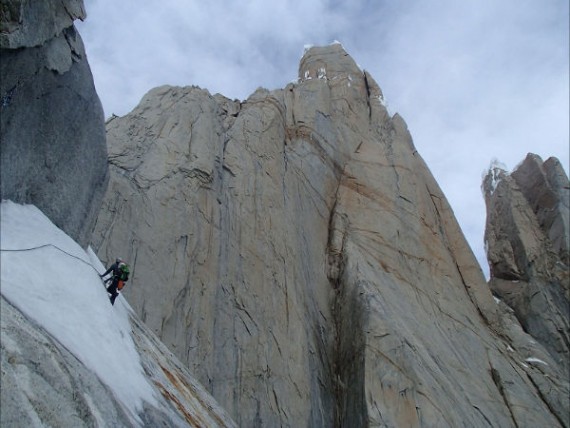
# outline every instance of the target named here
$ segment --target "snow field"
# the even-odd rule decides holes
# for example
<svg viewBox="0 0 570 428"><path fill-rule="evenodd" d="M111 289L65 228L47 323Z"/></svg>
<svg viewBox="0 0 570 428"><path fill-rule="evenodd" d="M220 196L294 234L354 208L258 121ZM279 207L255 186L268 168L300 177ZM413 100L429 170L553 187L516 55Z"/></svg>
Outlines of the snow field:
<svg viewBox="0 0 570 428"><path fill-rule="evenodd" d="M153 389L144 375L139 356L132 338L129 315L132 309L120 295L112 307L98 273L103 273L105 268L90 248L87 252L50 221L39 209L31 205L19 205L9 201L1 201L0 246L1 250L1 294L28 317L44 327L47 331L98 376L114 393L137 424L141 422L136 414L142 409L143 401L153 404L157 402L153 394Z"/></svg>

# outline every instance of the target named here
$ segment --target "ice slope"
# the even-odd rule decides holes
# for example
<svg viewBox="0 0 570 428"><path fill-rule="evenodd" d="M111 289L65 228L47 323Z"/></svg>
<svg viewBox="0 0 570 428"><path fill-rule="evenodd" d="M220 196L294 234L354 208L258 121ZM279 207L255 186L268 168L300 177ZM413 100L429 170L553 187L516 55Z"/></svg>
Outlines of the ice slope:
<svg viewBox="0 0 570 428"><path fill-rule="evenodd" d="M4 200L1 204L0 246L1 250L1 295L29 317L41 325L86 366L95 372L98 376L114 393L136 424L141 424L137 414L142 410L143 401L155 406L157 401L152 388L144 375L139 356L133 341L129 317L131 308L120 295L112 307L98 273L104 272L105 268L91 250L86 251L59 229L35 206L15 204Z"/></svg>

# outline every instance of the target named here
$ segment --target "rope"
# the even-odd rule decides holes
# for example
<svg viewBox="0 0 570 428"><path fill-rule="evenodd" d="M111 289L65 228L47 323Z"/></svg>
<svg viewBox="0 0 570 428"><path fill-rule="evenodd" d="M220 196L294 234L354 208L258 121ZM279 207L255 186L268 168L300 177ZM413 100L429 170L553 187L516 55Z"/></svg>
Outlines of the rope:
<svg viewBox="0 0 570 428"><path fill-rule="evenodd" d="M80 261L89 266L99 275L98 271L91 263L87 262L81 258L74 255L66 251L55 245L50 243L51 244L45 244L40 246L21 249L0 249L0 252L23 252L32 251L45 248L50 247L54 248L63 253Z"/></svg>
<svg viewBox="0 0 570 428"><path fill-rule="evenodd" d="M78 260L92 268L98 276L100 276L99 271L90 263L66 251L55 245L50 243L51 244L45 244L40 246L21 249L4 249L0 248L0 252L23 252L32 251L45 248L47 247L51 247L69 256ZM103 280L105 289L107 288L107 284L113 277ZM121 292L117 289L117 293Z"/></svg>

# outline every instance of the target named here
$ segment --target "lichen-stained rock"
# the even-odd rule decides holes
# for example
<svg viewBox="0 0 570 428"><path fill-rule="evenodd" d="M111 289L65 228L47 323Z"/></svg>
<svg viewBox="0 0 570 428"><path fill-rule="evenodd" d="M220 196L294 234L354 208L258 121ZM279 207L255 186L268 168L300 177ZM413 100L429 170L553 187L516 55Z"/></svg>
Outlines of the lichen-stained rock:
<svg viewBox="0 0 570 428"><path fill-rule="evenodd" d="M498 166L493 166L485 178L483 185L487 207L487 220L485 236L491 275L490 286L495 293L514 309L516 316L526 331L542 343L556 361L568 372L570 349L570 283L568 250L569 246L569 198L570 186L567 177L558 160L552 157L545 162L536 155L530 153L511 175Z"/></svg>
<svg viewBox="0 0 570 428"><path fill-rule="evenodd" d="M74 19L85 17L83 2L78 0L55 1L9 0L1 3L0 34L0 171L1 175L0 198L36 205L57 225L84 246L90 242L92 230L108 180L107 157L103 111L95 89L82 41L73 24Z"/></svg>
<svg viewBox="0 0 570 428"><path fill-rule="evenodd" d="M278 91L259 89L244 102L232 101L195 87L162 87L150 91L129 115L113 118L107 125L112 178L97 222L93 245L103 260L125 257L133 265L132 284L124 294L146 324L185 362L240 426L566 426L568 385L554 360L522 330L506 306L497 304L442 192L414 146L403 118L387 113L380 88L369 74L361 70L339 44L308 49L300 63L298 82ZM545 363L524 363L529 357Z"/></svg>

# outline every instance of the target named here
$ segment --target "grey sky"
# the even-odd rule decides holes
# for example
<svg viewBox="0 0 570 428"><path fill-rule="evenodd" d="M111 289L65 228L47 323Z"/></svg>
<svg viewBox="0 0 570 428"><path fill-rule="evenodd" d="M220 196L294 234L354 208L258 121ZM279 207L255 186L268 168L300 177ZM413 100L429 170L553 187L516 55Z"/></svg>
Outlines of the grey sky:
<svg viewBox="0 0 570 428"><path fill-rule="evenodd" d="M569 153L569 2L565 0L352 0L348 1L330 0L275 1L259 0L227 1L167 0L85 0L88 19L77 25L85 43L96 86L107 116L113 113L123 115L132 110L148 90L159 85L196 85L231 98L245 99L259 86L271 89L281 88L297 77L298 64L306 44L323 45L338 40L361 67L370 72L382 89L391 113L400 113L407 122L416 146L444 191L480 263L487 270L483 246L485 208L480 189L481 175L495 157L511 170L530 152L559 158L568 173Z"/></svg>

